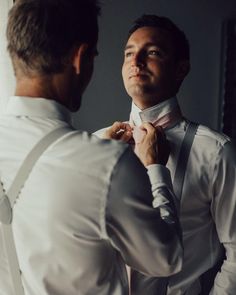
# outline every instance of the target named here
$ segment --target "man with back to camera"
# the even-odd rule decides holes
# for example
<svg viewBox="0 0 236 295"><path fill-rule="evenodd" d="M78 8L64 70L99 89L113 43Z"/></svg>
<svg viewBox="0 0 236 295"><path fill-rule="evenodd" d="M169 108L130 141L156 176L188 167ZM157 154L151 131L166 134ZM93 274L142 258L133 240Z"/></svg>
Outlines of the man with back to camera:
<svg viewBox="0 0 236 295"><path fill-rule="evenodd" d="M182 253L178 222L176 218L174 201L168 168L164 167L169 155L164 137L149 124L144 125L148 133L139 148L147 152L142 161L147 165L152 187L146 170L128 146L114 141L100 140L85 132L74 130L70 123L70 111L76 111L80 108L81 97L92 75L98 35L97 19L99 12L99 7L96 1L82 0L18 0L9 13L7 30L8 48L14 68L16 79L15 95L9 99L6 109L0 120L0 206L1 233L0 238L0 295L87 295L128 295L128 287L125 263L147 275L154 276L164 276L176 273L181 269ZM43 148L38 160L33 166L26 158L34 146L38 155L39 143L46 143L55 136L54 130L63 132L47 149ZM9 243L8 236L11 231L11 205L14 211L12 226L17 256L12 262L11 249L14 244ZM160 205L168 218L161 218L159 205L164 199L165 203ZM14 285L10 279L10 271L13 271ZM25 163L30 173L25 177ZM151 145L159 146L156 150L152 149ZM157 209L152 207L152 202L156 204Z"/></svg>
<svg viewBox="0 0 236 295"><path fill-rule="evenodd" d="M169 142L171 150L167 165L171 172L174 190L179 202L180 219L183 232L184 260L181 272L166 278L154 278L140 274L136 271L132 271L131 282L132 295L154 295L158 294L179 295L197 295L201 294L228 295L236 294L236 232L235 228L236 212L236 152L230 140L227 136L217 133L202 125L198 126L183 118L176 98L180 85L190 70L189 44L183 32L168 18L151 15L144 15L135 21L134 25L130 30L124 52L124 61L122 69L122 74L125 88L132 100L132 105L129 122L125 123L117 122L108 128L97 131L97 135L103 137L123 140L129 142L135 139L135 150L142 144L142 137L145 132L142 124L148 122L156 126L162 126ZM140 156L140 150L135 152Z"/></svg>

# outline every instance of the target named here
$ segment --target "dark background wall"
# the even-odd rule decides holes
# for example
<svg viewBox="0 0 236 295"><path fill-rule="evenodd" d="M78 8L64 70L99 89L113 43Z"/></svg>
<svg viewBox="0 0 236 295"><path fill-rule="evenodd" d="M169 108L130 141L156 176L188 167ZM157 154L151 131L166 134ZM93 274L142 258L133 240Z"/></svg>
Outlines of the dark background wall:
<svg viewBox="0 0 236 295"><path fill-rule="evenodd" d="M123 58L123 50L128 31L134 19L145 13L157 14L169 17L186 33L191 45L191 72L185 80L178 96L184 115L190 119L197 121L219 130L221 126L222 116L222 88L221 82L225 70L222 66L222 28L223 21L236 17L236 0L100 0L103 2L100 20L99 56L96 58L93 78L84 96L81 110L74 117L74 125L78 128L93 131L111 124L114 120L127 120L130 108L131 101L125 92L121 77L121 69ZM12 4L13 0L0 0L0 112L4 108L7 98L14 93L14 80L12 69L6 49L5 30L7 18L7 13Z"/></svg>
<svg viewBox="0 0 236 295"><path fill-rule="evenodd" d="M236 0L230 0L118 0L103 0L102 13L100 20L99 56L96 58L93 78L84 96L82 107L80 111L74 116L74 124L79 128L93 131L111 124L115 120L127 120L131 101L125 92L121 77L121 69L123 58L123 49L128 31L134 19L145 13L156 14L169 17L185 32L190 42L191 48L191 72L185 80L178 97L181 106L185 116L193 120L207 125L215 129L220 129L220 124L222 117L221 78L223 71L221 63L221 57L222 35L221 31L223 21L236 16Z"/></svg>

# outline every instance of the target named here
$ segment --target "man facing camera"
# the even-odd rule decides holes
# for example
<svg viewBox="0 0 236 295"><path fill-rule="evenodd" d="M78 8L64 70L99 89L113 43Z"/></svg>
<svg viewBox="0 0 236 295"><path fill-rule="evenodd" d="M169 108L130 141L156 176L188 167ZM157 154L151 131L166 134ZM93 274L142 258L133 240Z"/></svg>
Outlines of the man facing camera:
<svg viewBox="0 0 236 295"><path fill-rule="evenodd" d="M122 74L125 88L132 100L129 122L121 123L117 122L110 128L101 130L96 133L98 136L122 140L135 145L136 154L142 158L146 153L138 149L148 131L144 124L148 123L157 128L162 128L170 145L170 154L167 165L170 170L179 209L179 215L183 232L184 259L182 271L177 274L163 278L155 278L141 274L136 270L132 271L131 282L132 294L139 295L147 294L152 295L160 294L177 295L200 295L206 294L223 295L236 294L236 232L235 228L236 212L236 152L230 140L227 136L215 132L204 126L193 123L183 117L176 96L183 81L190 69L189 45L184 33L168 18L151 15L144 15L138 19L130 30L124 52L124 61L122 69Z"/></svg>

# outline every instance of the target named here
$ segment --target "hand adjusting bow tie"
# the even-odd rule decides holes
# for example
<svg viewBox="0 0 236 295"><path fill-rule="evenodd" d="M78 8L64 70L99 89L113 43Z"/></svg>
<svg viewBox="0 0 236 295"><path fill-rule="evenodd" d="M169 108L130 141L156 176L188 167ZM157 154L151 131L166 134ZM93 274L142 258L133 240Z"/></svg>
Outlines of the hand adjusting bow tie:
<svg viewBox="0 0 236 295"><path fill-rule="evenodd" d="M165 115L152 122L149 122L155 127L160 126L164 129L168 128L174 125L181 119L182 115L180 110L178 106L171 111ZM136 126L135 125L131 118L131 120L130 124L133 128L133 137L136 144L141 142L146 133L145 130L140 129L140 127Z"/></svg>

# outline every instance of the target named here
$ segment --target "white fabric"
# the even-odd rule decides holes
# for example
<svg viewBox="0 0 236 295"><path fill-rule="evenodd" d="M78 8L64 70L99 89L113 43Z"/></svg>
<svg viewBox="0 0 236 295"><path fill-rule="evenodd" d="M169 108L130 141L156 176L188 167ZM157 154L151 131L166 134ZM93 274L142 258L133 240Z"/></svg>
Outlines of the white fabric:
<svg viewBox="0 0 236 295"><path fill-rule="evenodd" d="M159 210L151 207L153 199L150 183L146 171L128 146L120 143L106 140L102 141L85 132L76 131L68 133L48 148L46 152L42 155L32 171L15 204L13 218L13 229L25 293L27 295L128 295L127 277L122 257L128 265L148 275L159 276L177 272L181 266L182 249L176 231L177 224L168 224L161 219ZM55 102L40 98L11 97L5 112L0 118L0 175L4 189L8 190L22 162L39 138L56 127L69 126L70 115L66 109ZM168 169L159 165L155 171L158 176L153 187L155 197L168 199L169 203L173 203ZM0 295L12 295L12 287L10 283L8 264L3 250L2 239L0 234Z"/></svg>
<svg viewBox="0 0 236 295"><path fill-rule="evenodd" d="M51 144L70 131L70 129L66 128L56 128L41 138L29 153L24 160L15 177L7 193L4 193L4 190L2 182L0 182L0 223L2 223L2 235L5 253L7 257L9 269L11 276L12 283L15 295L25 295L22 283L21 274L19 263L16 251L14 236L12 227L13 213L13 208L21 190L24 186L25 183L38 159L43 153Z"/></svg>
<svg viewBox="0 0 236 295"><path fill-rule="evenodd" d="M177 99L174 97L167 100L169 101L164 101L158 105L153 107L151 107L142 111L133 103L132 104L130 116L130 120L135 126L139 126L144 122L148 122L153 123L153 122L169 113L178 107Z"/></svg>
<svg viewBox="0 0 236 295"><path fill-rule="evenodd" d="M180 218L183 231L184 257L183 271L169 278L168 295L179 295L183 294L194 295L199 295L201 290L199 279L200 275L213 266L222 255L221 242L226 250L227 259L225 260L221 270L216 277L214 287L211 292L212 295L232 295L236 294L236 231L235 223L236 219L236 151L233 145L227 136L217 133L204 126L200 125L194 140L187 167L183 189ZM186 132L187 120L182 120L172 128L165 130L166 134L171 146L171 153L167 165L171 173L172 181L174 178L177 161L182 141ZM161 280L155 280L146 278L144 283L140 285L140 289L137 288L133 294L143 295L144 290L149 294L161 294L162 284ZM161 104L161 111L162 115L168 112L170 108L173 104L173 100L177 101L175 97ZM141 118L142 111L132 105L132 109L131 118ZM154 119L155 107L151 107L150 119ZM156 114L156 120L160 113L160 105L156 105ZM149 113L146 108L144 117L148 120ZM141 124L141 120L135 120L136 125ZM97 133L100 137L104 131L104 129ZM150 289L146 288L150 285Z"/></svg>

